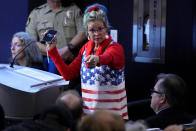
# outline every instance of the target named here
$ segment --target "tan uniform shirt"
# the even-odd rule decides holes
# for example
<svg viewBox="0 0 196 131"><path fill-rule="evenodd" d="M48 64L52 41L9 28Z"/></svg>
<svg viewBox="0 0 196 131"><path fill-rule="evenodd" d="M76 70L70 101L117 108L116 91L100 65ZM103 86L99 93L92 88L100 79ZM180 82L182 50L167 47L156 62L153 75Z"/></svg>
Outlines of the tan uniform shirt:
<svg viewBox="0 0 196 131"><path fill-rule="evenodd" d="M70 42L73 37L79 32L84 30L82 23L82 18L81 11L76 5L72 5L68 7L62 7L58 10L57 11L53 11L49 6L47 3L36 8L30 13L27 23L26 28L26 32L27 32L33 35L37 41L40 41L42 39L42 35L41 34L47 30L51 29L56 30L58 31L57 36L57 42L58 40L57 48L61 48Z"/></svg>

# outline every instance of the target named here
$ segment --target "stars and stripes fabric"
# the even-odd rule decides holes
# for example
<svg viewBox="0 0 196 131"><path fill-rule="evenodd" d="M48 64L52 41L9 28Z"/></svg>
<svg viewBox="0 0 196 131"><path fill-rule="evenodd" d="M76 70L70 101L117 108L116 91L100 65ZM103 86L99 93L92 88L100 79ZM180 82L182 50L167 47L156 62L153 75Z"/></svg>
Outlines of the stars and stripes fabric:
<svg viewBox="0 0 196 131"><path fill-rule="evenodd" d="M116 70L112 69L108 66L107 65L97 66L93 68L87 68L85 62L86 55L86 51L83 52L81 68L80 72L81 76L82 93L82 97L84 102L84 108L83 106L84 113L89 114L93 113L96 110L108 110L118 114L122 116L123 119L128 119L127 104L127 99L125 87L124 68L119 70Z"/></svg>
<svg viewBox="0 0 196 131"><path fill-rule="evenodd" d="M78 55L70 65L66 65L63 60L59 55L56 47L48 51L49 55L52 59L56 66L58 70L65 80L70 80L76 78L80 75L81 77L81 82L82 98L84 102L83 110L85 114L90 114L97 110L108 110L121 115L123 119L128 119L127 102L127 97L125 88L124 67L125 61L124 56L124 52L123 48L119 43L113 42L110 35L109 38L104 40L99 46L96 52L93 52L94 46L94 41L90 40L81 48ZM93 68L89 68L85 61L87 55L95 55L99 56L99 65Z"/></svg>

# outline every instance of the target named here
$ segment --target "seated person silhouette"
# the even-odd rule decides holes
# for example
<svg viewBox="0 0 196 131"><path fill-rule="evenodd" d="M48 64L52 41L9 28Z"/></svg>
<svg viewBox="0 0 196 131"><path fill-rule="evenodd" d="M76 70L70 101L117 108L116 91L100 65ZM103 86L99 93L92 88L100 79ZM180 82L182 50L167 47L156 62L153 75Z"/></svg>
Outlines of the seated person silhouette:
<svg viewBox="0 0 196 131"><path fill-rule="evenodd" d="M38 47L37 47L35 39L28 33L24 32L18 32L13 35L13 36L11 44L11 49L12 61L12 63L14 59L15 60L15 64L22 66L25 66L39 69L44 70L43 59Z"/></svg>
<svg viewBox="0 0 196 131"><path fill-rule="evenodd" d="M68 107L72 113L73 117L75 121L79 121L82 117L83 113L83 102L82 98L79 93L75 90L67 90L63 92L58 96L58 98L56 100L56 104L58 104L63 105Z"/></svg>
<svg viewBox="0 0 196 131"><path fill-rule="evenodd" d="M187 96L187 88L186 84L182 78L177 75L173 74L158 74L157 77L157 81L154 87L155 88L151 90L151 107L154 111L157 114L146 119L145 120L149 128L159 128L163 129L168 126L174 124L180 124L191 123L195 118L195 117L185 112L185 104Z"/></svg>
<svg viewBox="0 0 196 131"><path fill-rule="evenodd" d="M12 125L6 128L5 131L41 131L72 131L74 121L71 113L67 107L59 105L51 105L42 110L40 114L40 118L36 120L31 120L20 122L22 123Z"/></svg>

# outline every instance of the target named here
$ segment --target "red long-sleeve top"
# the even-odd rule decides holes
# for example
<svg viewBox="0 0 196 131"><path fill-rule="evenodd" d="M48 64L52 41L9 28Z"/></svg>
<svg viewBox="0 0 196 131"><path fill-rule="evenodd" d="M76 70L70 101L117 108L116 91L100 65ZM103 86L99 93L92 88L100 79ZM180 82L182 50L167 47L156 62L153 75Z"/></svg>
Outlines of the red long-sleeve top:
<svg viewBox="0 0 196 131"><path fill-rule="evenodd" d="M48 51L49 55L52 59L56 66L58 70L64 78L65 80L69 80L77 77L80 75L80 71L81 67L82 56L85 50L86 50L86 56L91 55L93 55L94 44L92 40L90 40L81 48L79 53L78 55L70 65L66 65L63 60L58 53L56 47ZM109 39L104 40L104 41L99 47L95 53L94 55L100 56L99 57L99 65L107 65L112 69L121 69L123 68L125 63L124 56L124 52L123 48L120 44L116 43L110 44L112 41L111 37L107 38Z"/></svg>

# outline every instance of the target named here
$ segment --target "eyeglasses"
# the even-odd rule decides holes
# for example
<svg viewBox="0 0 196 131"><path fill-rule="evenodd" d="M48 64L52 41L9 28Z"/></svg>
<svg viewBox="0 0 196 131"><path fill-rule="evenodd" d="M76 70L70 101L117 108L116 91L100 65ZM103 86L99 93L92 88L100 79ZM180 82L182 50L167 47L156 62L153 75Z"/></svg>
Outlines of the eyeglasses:
<svg viewBox="0 0 196 131"><path fill-rule="evenodd" d="M93 34L96 33L100 33L104 30L102 29L105 29L105 27L98 27L98 29L97 30L93 29L90 29L89 32Z"/></svg>
<svg viewBox="0 0 196 131"><path fill-rule="evenodd" d="M154 89L150 89L151 94L154 93L161 94L165 94L163 92L155 91Z"/></svg>

